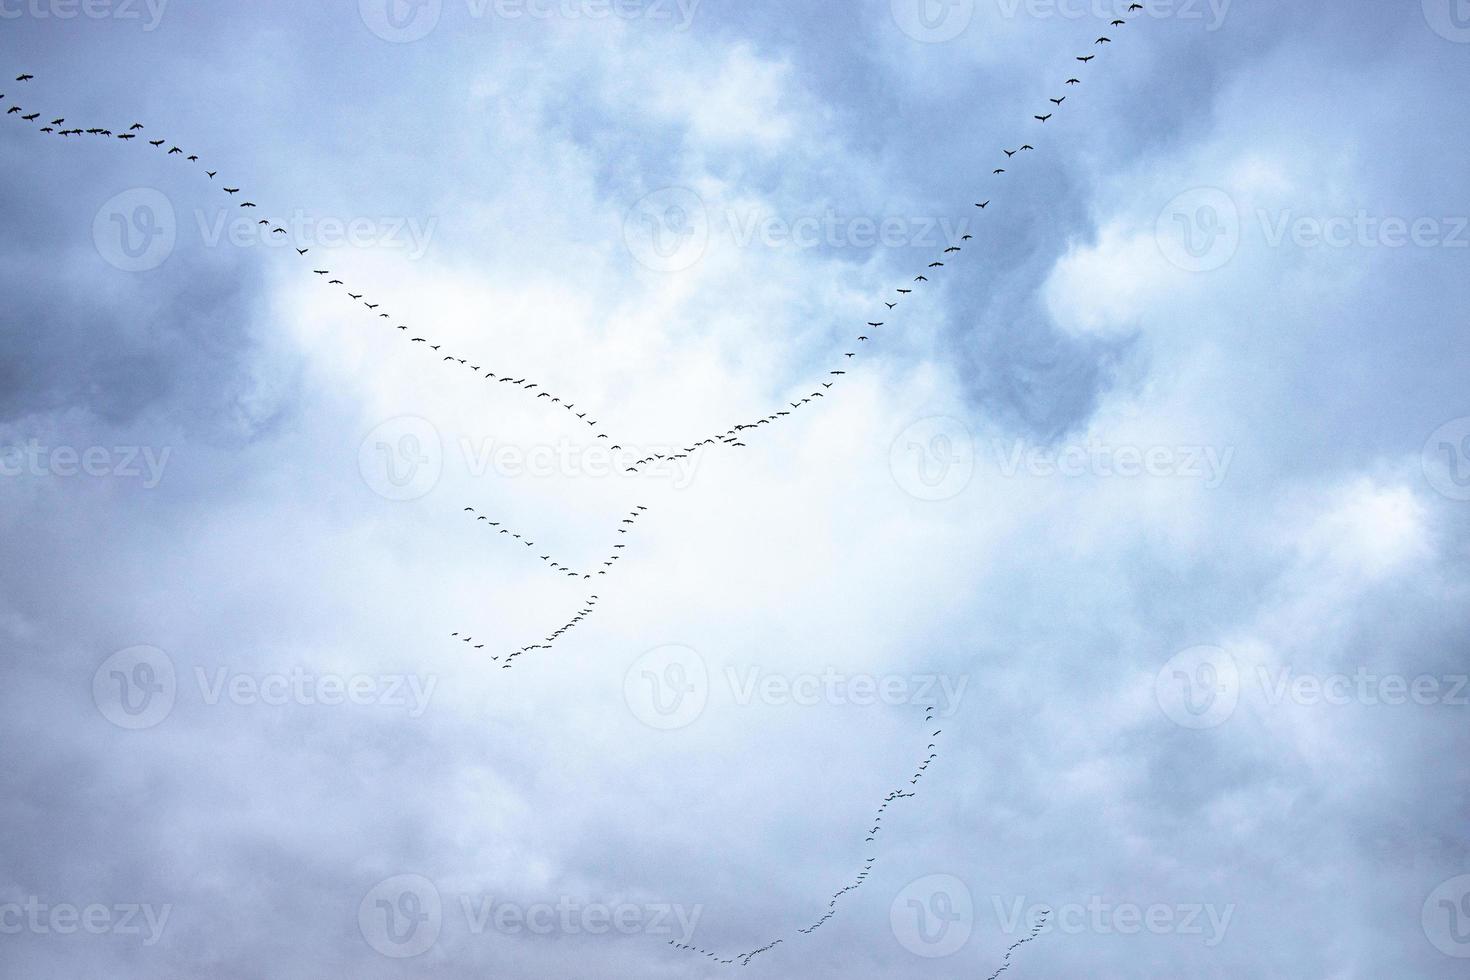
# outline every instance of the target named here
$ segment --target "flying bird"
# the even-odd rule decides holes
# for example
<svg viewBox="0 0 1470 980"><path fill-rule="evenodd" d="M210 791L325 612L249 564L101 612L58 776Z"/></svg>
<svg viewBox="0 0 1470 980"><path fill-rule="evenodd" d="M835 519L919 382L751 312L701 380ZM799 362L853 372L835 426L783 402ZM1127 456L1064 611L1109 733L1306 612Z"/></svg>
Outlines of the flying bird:
<svg viewBox="0 0 1470 980"><path fill-rule="evenodd" d="M1034 117L1039 121L1043 123L1050 119L1053 115L1049 113L1045 115L1038 115Z"/></svg>
<svg viewBox="0 0 1470 980"><path fill-rule="evenodd" d="M23 82L31 80L35 77L30 74L22 74L16 77L16 82Z"/></svg>

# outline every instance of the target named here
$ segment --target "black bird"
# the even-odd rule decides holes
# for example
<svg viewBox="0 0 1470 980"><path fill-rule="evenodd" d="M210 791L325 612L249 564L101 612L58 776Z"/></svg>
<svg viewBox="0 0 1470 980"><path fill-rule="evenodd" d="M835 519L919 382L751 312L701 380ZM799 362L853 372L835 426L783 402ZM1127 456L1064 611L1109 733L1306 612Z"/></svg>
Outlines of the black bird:
<svg viewBox="0 0 1470 980"><path fill-rule="evenodd" d="M951 246L944 251L947 253L957 252L961 250L959 246Z"/></svg>
<svg viewBox="0 0 1470 980"><path fill-rule="evenodd" d="M212 172L206 171L208 178L212 179L216 176L217 172Z"/></svg>
<svg viewBox="0 0 1470 980"><path fill-rule="evenodd" d="M39 118L39 113L37 112L22 117L24 121L34 121Z"/></svg>
<svg viewBox="0 0 1470 980"><path fill-rule="evenodd" d="M986 208L990 202L988 199L986 202L981 203L977 203L975 206L982 209Z"/></svg>
<svg viewBox="0 0 1470 980"><path fill-rule="evenodd" d="M916 277L914 281L917 282L923 281L926 282L928 281L926 277L922 275Z"/></svg>
<svg viewBox="0 0 1470 980"><path fill-rule="evenodd" d="M187 157L188 162L195 162L199 159L197 155L192 155Z"/></svg>
<svg viewBox="0 0 1470 980"><path fill-rule="evenodd" d="M61 125L65 121L64 117L50 121L49 125L53 126L57 126Z"/></svg>
<svg viewBox="0 0 1470 980"><path fill-rule="evenodd" d="M1002 150L1008 157L1013 157L1017 151L1009 150Z"/></svg>
<svg viewBox="0 0 1470 980"><path fill-rule="evenodd" d="M22 108L18 106L14 106L7 110L7 115L21 112Z"/></svg>
<svg viewBox="0 0 1470 980"><path fill-rule="evenodd" d="M902 294L908 294L912 292L912 289L907 289L901 288L896 291Z"/></svg>
<svg viewBox="0 0 1470 980"><path fill-rule="evenodd" d="M1121 19L1116 19L1110 23L1110 26L1123 26L1127 22Z"/></svg>
<svg viewBox="0 0 1470 980"><path fill-rule="evenodd" d="M890 310L896 307L896 303L889 303L885 302L885 304Z"/></svg>
<svg viewBox="0 0 1470 980"><path fill-rule="evenodd" d="M880 327L885 324L882 322L868 322L867 326L874 328Z"/></svg>
<svg viewBox="0 0 1470 980"><path fill-rule="evenodd" d="M1034 147L1028 144L1021 147L1022 151L1030 151L1034 150Z"/></svg>
<svg viewBox="0 0 1470 980"><path fill-rule="evenodd" d="M972 240L973 236L969 234L965 234L967 235L962 236L962 241Z"/></svg>
<svg viewBox="0 0 1470 980"><path fill-rule="evenodd" d="M1080 84L1080 79L1075 78L1071 78L1066 81L1066 85L1073 85Z"/></svg>
<svg viewBox="0 0 1470 980"><path fill-rule="evenodd" d="M929 268L943 267L944 263L936 261L930 264Z"/></svg>
<svg viewBox="0 0 1470 980"><path fill-rule="evenodd" d="M295 250L300 254L298 255L306 255L310 248L299 248Z"/></svg>
<svg viewBox="0 0 1470 980"><path fill-rule="evenodd" d="M149 141L150 145L157 147L160 147L165 141L161 139L154 141Z"/></svg>
<svg viewBox="0 0 1470 980"><path fill-rule="evenodd" d="M1112 43L1109 37L1104 36L1099 38L1094 42L1096 46L1107 43Z"/></svg>
<svg viewBox="0 0 1470 980"><path fill-rule="evenodd" d="M1043 123L1047 121L1053 115L1049 113L1045 115L1038 115L1034 117L1039 121Z"/></svg>
<svg viewBox="0 0 1470 980"><path fill-rule="evenodd" d="M239 192L240 188L231 188L225 187L223 189L225 193L232 195Z"/></svg>
<svg viewBox="0 0 1470 980"><path fill-rule="evenodd" d="M992 172L997 175L1007 172L1003 169L996 169Z"/></svg>
<svg viewBox="0 0 1470 980"><path fill-rule="evenodd" d="M168 155L182 154L182 150L176 146L174 146L168 151Z"/></svg>
<svg viewBox="0 0 1470 980"><path fill-rule="evenodd" d="M240 207L243 208L254 208L257 206L252 202L247 201L242 203Z"/></svg>
<svg viewBox="0 0 1470 980"><path fill-rule="evenodd" d="M1066 97L1060 98L1055 98L1048 100L1050 101L1058 106L1064 102Z"/></svg>
<svg viewBox="0 0 1470 980"><path fill-rule="evenodd" d="M1076 59L1080 62L1085 63L1089 62L1096 57L1092 55L1083 57L1079 57Z"/></svg>
<svg viewBox="0 0 1470 980"><path fill-rule="evenodd" d="M139 123L135 123L130 126L130 131L140 130L145 128L143 124Z"/></svg>
<svg viewBox="0 0 1470 980"><path fill-rule="evenodd" d="M31 80L35 77L30 74L22 74L16 77L16 82L23 82Z"/></svg>

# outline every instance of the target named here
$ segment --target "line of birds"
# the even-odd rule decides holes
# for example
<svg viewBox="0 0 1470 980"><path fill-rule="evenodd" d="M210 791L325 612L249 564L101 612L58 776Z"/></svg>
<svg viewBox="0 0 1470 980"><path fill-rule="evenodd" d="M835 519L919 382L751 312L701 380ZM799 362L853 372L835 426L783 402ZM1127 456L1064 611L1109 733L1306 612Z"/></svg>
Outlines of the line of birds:
<svg viewBox="0 0 1470 980"><path fill-rule="evenodd" d="M780 410L752 423L738 424L722 433L691 444L681 451L687 455L713 444L743 445L744 433L771 424L826 395L847 372L843 369L829 371L830 381L820 382L821 388L787 403L791 411ZM797 928L798 933L810 935L836 915L838 898L861 887L867 881L876 858L870 855L851 882L834 892L826 911L811 925ZM858 344L870 342L902 300L913 293L917 284L930 282L922 271L911 285L897 288L897 299L884 302L887 312L882 319L866 322L866 330L856 338ZM772 948L784 940L778 939L752 952L728 957L698 947L670 942L675 948L700 954L721 965L748 965L751 957ZM897 801L915 796L915 790L894 790L887 795L878 809L864 842L876 850L884 812ZM988 980L994 980L1009 968L1014 950L1039 936L1049 913L1046 909L1027 936L1013 943L1007 950L1002 964ZM927 748L929 753L917 766L909 781L915 787L938 757L936 742L930 742ZM939 258L929 264L925 272L945 267L944 255L952 255L962 251L962 245L950 244ZM1069 97L1063 95L1049 100L1056 108L1033 118L1044 126ZM1016 149L1002 149L1008 161L1021 153L1034 151L1036 147L1024 142ZM1071 76L1063 83L1069 87L1082 84L1081 79ZM1082 64L1089 64L1097 56L1089 54L1075 59ZM974 203L977 209L984 210L993 202L989 199ZM1101 36L1093 44L1098 45L1112 44L1111 37ZM844 366L857 356L855 351L844 352ZM1128 9L1130 13L1144 9L1140 3L1132 3ZM933 722L933 706L926 709L926 722ZM1111 27L1122 27L1127 22L1120 18L1111 22ZM992 177L1006 174L1005 168L995 168ZM931 739L943 734L942 729L932 732ZM641 460L630 471L644 465L649 461ZM966 234L960 241L970 241L973 236Z"/></svg>
<svg viewBox="0 0 1470 980"><path fill-rule="evenodd" d="M1038 914L1038 918L1026 936L1014 942L1007 949L1001 964L986 980L996 980L1003 973L1010 968L1012 955L1017 948L1036 939L1044 928L1050 914L1051 909L1044 909Z"/></svg>
<svg viewBox="0 0 1470 980"><path fill-rule="evenodd" d="M501 669L509 669L516 658L538 650L550 651L560 639L590 616L594 610L599 597L591 594L573 617L538 642L524 646L506 655ZM550 569L568 577L590 580L593 574L605 576L623 556L626 542L620 541L612 546L611 553L601 563L604 567L593 573L582 573L552 559L549 554L538 556ZM472 507L466 507L463 512L474 514L476 523L484 522L488 529L511 538L534 549L535 543L483 515L478 515ZM631 533L649 508L639 503L620 520L616 533L622 536ZM474 636L453 631L449 638L470 645L476 650L484 650L485 643L474 643ZM500 662L501 656L491 656L491 662Z"/></svg>
<svg viewBox="0 0 1470 980"><path fill-rule="evenodd" d="M759 419L735 424L723 432L691 443L669 459L681 459L708 446L744 447L746 434L764 426L775 425L803 407L814 404L816 399L824 399L848 373L847 369L864 348L860 345L872 342L900 302L913 293L918 284L931 282L925 273L947 267L945 259L962 251L964 245L952 242L942 253L914 278L912 283L896 289L896 298L891 301L883 300L886 312L878 315L877 319L865 321L863 330L856 336L854 349L843 353L843 359L836 369L828 370L825 380L818 380L810 392L794 396L781 408ZM1049 99L1054 110L1032 117L1044 125L1067 100L1067 95ZM666 457L654 454L627 467L627 472L634 472ZM1013 149L1002 149L1008 161L1021 153L1036 150L1028 141ZM1087 64L1094 60L1096 54L1076 57L1077 62ZM975 207L983 211L992 203L991 199L975 202ZM1082 84L1081 78L1069 77L1064 84L1069 87ZM1098 45L1112 44L1112 38L1102 35L1093 44ZM1127 21L1120 18L1111 21L1112 28L1125 26ZM1142 4L1134 3L1127 8L1129 12L1143 10ZM991 176L1007 174L1005 168L997 167ZM970 241L974 236L967 234L960 237L960 242Z"/></svg>
<svg viewBox="0 0 1470 980"><path fill-rule="evenodd" d="M793 397L786 406L759 419L733 425L724 432L694 441L674 454L649 454L625 469L632 474L659 461L684 459L703 448L718 445L745 449L744 434L765 425L772 425L828 394L848 372L844 368L857 356L858 350L845 352L842 369L834 369L812 391ZM462 366L490 381L519 388L539 402L543 399L572 413L591 428L600 425L586 410L578 412L576 404L545 389L540 383L505 373L499 374L454 353L441 354L441 363ZM380 304L367 301L365 292L356 292L342 280L334 277L327 280L327 285L340 286L349 301L360 304L379 319L394 320L388 312L378 312ZM113 130L99 127L56 130L66 119L61 116L40 131L65 136L87 133L113 138ZM886 320L866 321L866 330L855 339L859 344L871 341ZM1044 125L1067 99L1066 95L1049 99L1055 109L1033 117ZM426 336L407 337L409 344L422 344L437 355L443 348ZM270 228L271 235L288 235L286 229L262 217L256 224ZM134 122L126 132L116 134L117 139L134 139L144 124ZM898 300L884 303L889 311L915 290L911 287L897 289ZM1035 148L1026 142L1016 150L1004 150L1007 159ZM953 243L943 250L945 255L959 253L963 246ZM184 155L182 148L171 144L165 155ZM1076 57L1076 61L1088 65L1097 56L1092 54ZM945 267L942 258L929 264L926 272ZM311 269L318 277L334 276L330 269ZM1106 35L1096 38L1095 45L1112 44L1112 39ZM1127 21L1119 17L1109 24L1114 28L1126 25ZM148 144L161 149L168 140L149 140ZM922 273L914 278L914 285L931 281ZM241 191L239 187L222 187L231 197ZM243 209L257 208L254 202L246 200L238 206ZM1081 79L1074 77L1066 79L1066 86L1080 85ZM1127 8L1130 13L1144 9L1140 3L1133 3ZM20 117L27 121L39 120L41 112ZM304 258L311 248L294 247L299 256ZM11 106L6 115L22 112L22 106ZM22 73L16 81L29 81L35 76ZM408 324L397 323L396 330L410 332ZM974 205L983 211L992 201L987 200ZM218 172L205 169L205 173L212 182ZM608 434L600 432L596 438L612 441ZM993 175L1005 175L1005 168L995 168ZM198 155L187 155L186 161L198 162ZM974 236L964 235L960 241L969 241Z"/></svg>
<svg viewBox="0 0 1470 980"><path fill-rule="evenodd" d="M605 576L615 563L623 557L621 553L626 547L626 541L613 544L611 551L601 562L602 568L594 572L582 572L556 560L550 554L537 556L549 569L567 577L590 580L594 574ZM500 521L491 521L487 515L481 515L472 507L464 507L463 512L475 515L475 523L484 523L487 529L499 535L506 535L529 548L534 548L536 543L506 527ZM638 520L646 514L648 507L639 504L619 521L620 526L616 530L618 534L627 534L636 528Z"/></svg>
<svg viewBox="0 0 1470 980"><path fill-rule="evenodd" d="M809 936L836 915L839 900L845 895L858 889L868 880L877 858L876 853L866 857L865 862L850 882L833 893L824 912L816 921L805 927L798 927L796 932ZM696 946L668 941L673 948L704 956L717 964L746 966L752 958L773 948L785 940L778 938L763 946L748 952L727 956ZM917 790L895 789L886 794L878 807L864 843L873 845L869 850L878 851L877 839L882 827L882 815L898 800L915 798ZM932 741L927 746L928 755L916 767L915 771L909 778L910 785L914 786L937 757L937 743ZM925 727L934 722L935 706L925 706ZM929 738L936 739L942 735L942 728L931 733Z"/></svg>
<svg viewBox="0 0 1470 980"><path fill-rule="evenodd" d="M555 405L573 414L594 429L601 423L586 410L578 411L576 403L564 399L524 376L503 372L498 374L470 361L479 359L443 353L439 362L466 368L487 380L521 389L536 401L546 400L548 405ZM135 122L117 131L101 126L60 128L68 120L62 115L39 127L39 132L60 137L89 135L126 141L138 139L146 128L142 122ZM368 301L365 291L354 289L328 269L311 268L311 272L320 278L327 276L326 285L339 287L349 302L364 308L378 320L395 321L395 317L380 309L381 304ZM409 344L422 344L426 350L438 355L444 346L427 336L406 336L419 333L404 322L393 322L394 328L403 333ZM147 144L164 152L164 156L180 156L185 162L196 163L201 159L195 154L189 154L166 139L146 139ZM13 115L26 122L37 122L44 114L38 111L22 115L25 111L21 105L12 105L3 112L7 116ZM287 228L264 217L256 220L257 226L269 229L269 235L290 237ZM317 264L305 257L313 250L294 241L291 245L299 258L309 265ZM232 199L243 191L241 187L223 186L222 180L219 188ZM242 200L237 207L242 210L259 209L253 200ZM202 167L203 174L213 183L218 176L219 171ZM24 72L16 78L17 82L30 82L35 76ZM597 439L611 439L604 433L599 433ZM6 95L0 92L0 104Z"/></svg>
<svg viewBox="0 0 1470 980"><path fill-rule="evenodd" d="M626 469L633 473L658 461L683 459L707 447L721 445L731 448L746 448L746 433L778 423L800 409L825 398L848 373L847 369L863 348L859 346L843 355L845 359L809 392L795 397L785 407L752 422L739 423L721 433L695 441L675 454L649 454ZM525 377L497 374L452 353L440 355L440 362L467 368L487 380L521 389L536 401L560 406L594 429L600 423L586 411L577 412L575 403L565 400ZM539 643L527 645L505 656L501 669L509 669L516 658L537 650L547 650L594 612L599 597L595 594L586 598L577 613L563 625L552 631ZM59 117L40 127L40 132L63 137L90 135L127 141L135 140L145 128L142 123L133 123L124 131L116 133L104 127L62 129L66 117ZM834 892L825 913L809 926L798 928L799 933L809 935L836 915L838 899L866 883L876 857L869 856L851 882ZM350 302L359 304L378 319L393 321L394 317L366 298L365 292L356 292L343 280L335 277L331 270L312 268L312 273L319 277L328 277L326 285L339 287ZM883 302L889 314L922 283L931 281L925 273L947 267L944 257L961 253L962 244L951 243L939 258L931 262L909 285L897 288L895 300ZM752 958L785 941L777 939L761 947L733 957L721 957L714 952L671 942L676 948L701 954L720 964L746 966ZM914 790L894 790L887 795L879 807L864 843L876 844L882 828L882 815L893 803L916 795ZM865 328L856 338L855 345L870 343L887 323L886 317L866 321ZM937 758L936 743L930 742L928 756L921 761L910 778L910 785L914 787ZM1044 915L1031 934L1013 944L1007 951L1004 964L991 976L992 980L1009 968L1012 951L1035 938L1045 921ZM571 577L592 578L590 573L580 572L546 555L540 557L551 569ZM1053 109L1033 116L1043 127L1068 99L1067 95L1050 99ZM43 114L35 111L25 115L23 106L15 105L5 109L4 115L14 115L26 122L37 122ZM405 339L411 344L421 344L437 355L444 345L432 343L427 336L410 336ZM196 163L200 158L175 145L170 145L163 155L183 157L187 162ZM476 513L476 520L487 523L501 534L510 534L531 548L534 544ZM286 229L262 217L256 224L270 228L270 235L288 236ZM1007 161L1036 148L1028 142L1013 150L1003 149ZM482 650L486 644L475 644L473 637L454 632L452 638ZM603 575L621 555L611 555L597 574ZM233 199L242 189L220 184L222 191ZM640 506L622 521L632 523L646 509ZM312 249L293 244L298 257L304 259ZM152 148L163 149L168 140L145 140ZM35 77L27 72L16 77L18 83L31 82ZM1094 43L1099 46L1111 44L1112 38L1102 35ZM394 328L405 334L412 332L406 323L396 323ZM1071 76L1064 84L1069 87L1081 85L1081 79ZM218 171L201 168L210 181L217 179ZM253 201L243 200L239 209L257 209ZM1090 54L1076 59L1079 63L1088 64L1097 56ZM992 201L975 202L976 209L985 210ZM1143 9L1141 4L1135 2L1127 9L1130 13ZM1006 168L997 166L991 176L1005 175ZM1124 27L1124 19L1112 21L1111 27ZM932 721L932 706L926 715L926 721ZM610 439L606 433L599 433L598 439ZM974 237L967 234L960 241L969 241ZM502 657L496 656L490 659L498 663ZM937 738L942 732L937 730L931 736ZM0 92L0 105L6 96ZM465 512L475 513L472 507Z"/></svg>
<svg viewBox="0 0 1470 980"><path fill-rule="evenodd" d="M501 669L510 669L514 660L528 653L538 650L551 650L557 641L583 622L594 612L600 596L593 594L583 599L583 605L571 619L550 633L540 642L521 647L505 656L505 663L501 664ZM450 634L451 639L472 645L473 649L480 650L484 648L484 643L475 644L473 636L455 631ZM491 662L501 661L501 656L491 656Z"/></svg>

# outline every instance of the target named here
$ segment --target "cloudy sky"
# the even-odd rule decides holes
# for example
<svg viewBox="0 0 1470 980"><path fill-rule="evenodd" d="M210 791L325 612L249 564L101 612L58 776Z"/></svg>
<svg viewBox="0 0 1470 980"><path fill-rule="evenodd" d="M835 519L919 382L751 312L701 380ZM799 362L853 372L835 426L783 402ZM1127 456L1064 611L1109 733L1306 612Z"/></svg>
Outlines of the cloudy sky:
<svg viewBox="0 0 1470 980"><path fill-rule="evenodd" d="M1152 0L1117 28L1112 0L683 0L0 1L0 131L4 358L0 360L0 973L20 977L988 977L1011 956L1009 977L1463 977L1470 946L1467 736L1470 604L1470 203L1470 10L1462 0L1384 3ZM849 370L826 396L728 446L627 474L624 456L669 452L808 396L833 368ZM405 341L412 335L573 402L599 426ZM168 142L38 133L56 117ZM397 332L311 269L328 269L413 330ZM592 607L552 649L505 658ZM467 506L536 542L530 549L463 513ZM591 572L617 553L608 575L575 581L539 557ZM716 964L780 941L742 967Z"/></svg>

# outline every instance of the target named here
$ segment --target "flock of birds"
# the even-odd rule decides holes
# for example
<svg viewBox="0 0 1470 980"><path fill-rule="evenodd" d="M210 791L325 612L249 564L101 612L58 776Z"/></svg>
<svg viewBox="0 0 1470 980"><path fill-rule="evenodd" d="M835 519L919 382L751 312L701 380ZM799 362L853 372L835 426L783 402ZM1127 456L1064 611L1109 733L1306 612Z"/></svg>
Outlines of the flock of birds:
<svg viewBox="0 0 1470 980"><path fill-rule="evenodd" d="M556 642L587 618L593 611L599 596L591 595L584 602L584 606L566 623L552 631L539 642L526 645L506 655L500 669L509 669L516 658L537 650L550 651ZM594 572L582 572L565 565L548 554L538 556L548 569L560 575L575 579L590 580L594 575L605 576L623 556L626 542L620 540L601 563L603 567ZM465 507L463 512L474 516L475 523L483 523L487 530L530 548L535 548L535 543L525 536L506 527L499 521L493 521L486 515L478 514L473 507ZM616 530L619 535L626 535L636 528L638 521L648 510L647 506L639 504L620 520L620 525ZM472 636L455 631L450 634L451 638L473 646L477 650L484 649L485 644L475 644ZM501 656L491 656L491 662L500 662Z"/></svg>
<svg viewBox="0 0 1470 980"><path fill-rule="evenodd" d="M713 445L744 449L748 435L765 426L772 426L833 393L861 352L869 351L897 306L946 267L973 237L967 233L926 266L911 282L897 288L893 300L883 300L886 313L866 322L840 363L773 412L695 441L670 455L652 453L627 468L632 473L664 459L682 459ZM516 372L493 371L455 353L443 351L443 344L400 321L361 291L307 257L312 248L291 243L299 260L328 287L336 287L346 300L399 333L409 345L420 345L443 365L470 370L487 381L521 390L535 401L565 410L592 429L600 426L591 413ZM68 125L65 115L43 120L49 114L17 104L5 106L6 93L0 93L3 114L25 123L39 123L38 132L59 138L92 137L129 142L139 140L168 157L199 165L199 172L233 202L243 189L218 180L219 171L200 163L200 158L165 139L146 138L146 126L136 121L125 127ZM490 659L508 670L515 659L536 651L547 651L594 613L599 596L587 595L575 615L535 643ZM607 574L623 556L626 543L619 541L594 572L576 568L548 554L538 556L548 569L561 576L585 581ZM810 925L796 929L802 935L811 935L836 914L839 899L866 883L877 855L869 856L851 881L833 893L825 912ZM671 943L675 948L702 956L718 964L743 966L786 940L778 938L757 949L729 957L687 944ZM898 789L884 797L863 843L876 852L884 814L898 801L916 796L915 789ZM536 543L469 507L463 510L493 533L533 549ZM993 980L1009 967L1014 950L1037 937L1045 921L1044 914L1030 934L1010 946ZM920 761L908 782L914 788L937 758L936 743L930 742L927 756ZM1033 116L1038 125L1045 126L1067 101L1068 94L1050 98L1052 108ZM622 518L618 533L627 534L648 509L641 504ZM1036 149L1029 141L1022 141L1016 149L1002 148L1007 162ZM256 223L274 236L289 236L285 227L262 216ZM482 651L486 644L456 630L450 638ZM238 209L259 211L255 201L241 198ZM1068 77L1064 83L1068 90L1083 83L1079 77ZM18 84L30 83L35 76L24 72L15 78ZM1083 66L1093 62L1095 53L1076 57ZM1103 35L1094 42L1097 46L1112 44L1112 38ZM975 201L976 209L985 210L992 200ZM1004 176L1008 169L998 165L991 176ZM1136 2L1128 8L1129 14L1144 9ZM1111 28L1123 27L1125 19L1112 20ZM595 438L612 441L607 433L600 431ZM933 721L931 707L925 721ZM621 451L621 443L609 447Z"/></svg>
<svg viewBox="0 0 1470 980"><path fill-rule="evenodd" d="M833 893L823 914L808 926L797 928L797 932L809 936L836 915L839 900L845 895L858 889L866 882L877 859L877 854L865 857L865 863L850 881ZM669 944L676 949L703 956L715 964L747 966L753 958L783 943L785 939L777 938L756 949L733 955L725 955L700 947L670 940ZM911 799L917 795L916 789L893 789L884 796L876 812L864 843L874 845L867 850L878 851L877 837L882 831L883 813L900 800ZM931 741L927 747L928 755L916 765L914 773L908 779L909 785L914 788L937 757L937 743ZM935 706L925 706L925 726L933 722ZM931 733L930 738L937 739L942 735L942 729Z"/></svg>

